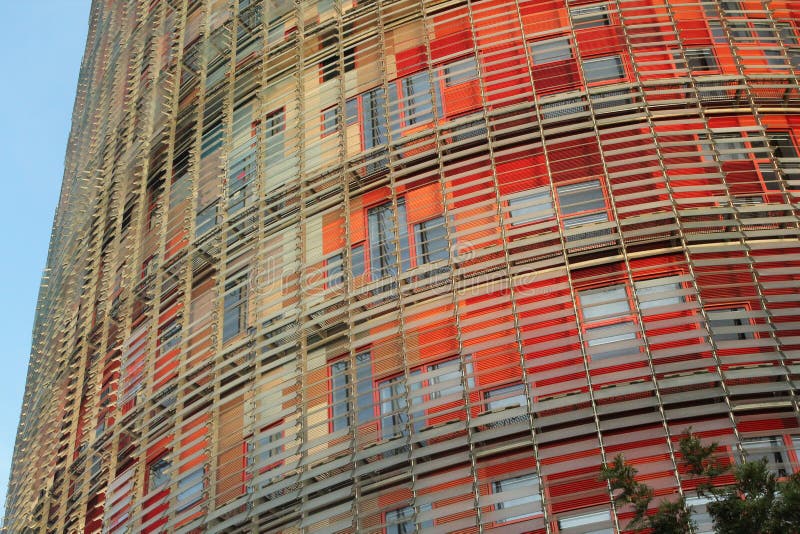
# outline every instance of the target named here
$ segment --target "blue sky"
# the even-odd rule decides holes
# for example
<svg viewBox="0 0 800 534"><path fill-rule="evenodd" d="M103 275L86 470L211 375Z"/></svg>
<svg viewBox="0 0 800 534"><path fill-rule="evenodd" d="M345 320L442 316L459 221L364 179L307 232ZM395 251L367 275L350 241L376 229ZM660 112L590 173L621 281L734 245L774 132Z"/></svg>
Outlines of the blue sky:
<svg viewBox="0 0 800 534"><path fill-rule="evenodd" d="M45 264L52 223L63 173L63 164L79 69L88 28L90 0L42 0L32 1L0 0L0 19L5 22L1 37L0 71L3 77L0 83L0 175L2 182L0 217L0 249L5 260L0 263L0 288L2 295L0 326L3 342L0 354L0 516L3 515L12 453L23 393L36 300L42 271Z"/></svg>

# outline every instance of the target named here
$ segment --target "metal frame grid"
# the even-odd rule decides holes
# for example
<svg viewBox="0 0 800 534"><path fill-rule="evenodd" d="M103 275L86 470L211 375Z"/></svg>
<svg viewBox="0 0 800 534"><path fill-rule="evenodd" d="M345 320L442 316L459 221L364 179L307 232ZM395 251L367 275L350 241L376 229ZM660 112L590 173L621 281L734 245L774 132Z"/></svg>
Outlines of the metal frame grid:
<svg viewBox="0 0 800 534"><path fill-rule="evenodd" d="M720 444L719 455L733 462L766 454L778 474L800 469L798 397L800 246L798 242L800 174L800 22L790 2L431 0L290 2L286 0L142 0L94 3L57 214L37 311L30 367L6 507L8 532L462 532L619 533L632 513L616 507L598 475L600 463L621 452L660 494L693 496L694 483L681 475L675 445L686 428Z"/></svg>

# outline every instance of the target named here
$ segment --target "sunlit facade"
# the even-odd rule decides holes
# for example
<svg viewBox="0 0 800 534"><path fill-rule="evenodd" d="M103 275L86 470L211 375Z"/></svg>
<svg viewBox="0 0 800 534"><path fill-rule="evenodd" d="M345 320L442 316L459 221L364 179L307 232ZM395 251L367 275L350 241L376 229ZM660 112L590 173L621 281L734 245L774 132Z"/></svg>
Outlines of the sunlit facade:
<svg viewBox="0 0 800 534"><path fill-rule="evenodd" d="M613 533L624 531L632 510L614 507L598 466L622 452L661 497L683 494L702 511L692 481L680 473L677 442L689 426L731 463L764 456L779 476L800 469L799 371L800 367L800 2L489 0L470 1L95 0L79 86L61 196L37 313L31 362L7 502L8 532L225 532L458 532Z"/></svg>

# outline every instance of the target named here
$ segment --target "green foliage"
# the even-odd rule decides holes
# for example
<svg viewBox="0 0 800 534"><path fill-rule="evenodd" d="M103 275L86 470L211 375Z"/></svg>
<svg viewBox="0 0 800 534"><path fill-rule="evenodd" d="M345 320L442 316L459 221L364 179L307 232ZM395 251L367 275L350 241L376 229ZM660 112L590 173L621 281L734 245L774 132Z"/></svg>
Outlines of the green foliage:
<svg viewBox="0 0 800 534"><path fill-rule="evenodd" d="M629 528L638 529L647 528L648 518L646 513L653 496L653 490L644 484L635 481L636 469L625 463L624 457L620 453L614 459L613 463L601 466L601 478L609 483L613 492L617 492L614 500L621 505L632 505L634 512L634 517L629 524Z"/></svg>
<svg viewBox="0 0 800 534"><path fill-rule="evenodd" d="M729 486L719 487L714 485L714 478L729 470L713 458L718 443L704 445L688 428L679 443L682 460L690 476L702 479L697 486L698 495L710 497L707 509L713 520L715 533L720 534L800 534L800 472L783 481L779 481L768 469L766 459L753 462L746 462L734 468L735 483ZM611 463L601 467L601 479L607 481L614 494L615 501L619 506L632 505L634 516L625 529L637 532L648 529L654 534L692 534L697 531L690 508L683 497L673 501L661 501L655 513L648 515L647 511L653 498L653 490L645 484L636 481L637 470L626 463L621 453Z"/></svg>
<svg viewBox="0 0 800 534"><path fill-rule="evenodd" d="M631 505L635 514L626 528L636 531L651 529L654 534L689 534L694 532L691 514L683 498L673 502L663 500L659 505L657 511L654 515L648 515L647 511L653 498L653 490L646 485L635 480L636 469L625 463L624 458L621 454L615 457L612 463L601 467L601 478L608 482L615 495L615 502L620 505Z"/></svg>
<svg viewBox="0 0 800 534"><path fill-rule="evenodd" d="M661 501L655 514L648 519L649 526L654 534L686 534L695 532L695 524L691 517L692 509L686 503L685 499L681 496L677 501Z"/></svg>
<svg viewBox="0 0 800 534"><path fill-rule="evenodd" d="M800 474L794 474L785 481L778 481L775 475L768 470L766 458L756 462L747 462L736 467L734 471L736 482L721 492L715 501L708 504L709 511L714 521L715 532L719 534L738 534L742 533L765 534L800 534Z"/></svg>

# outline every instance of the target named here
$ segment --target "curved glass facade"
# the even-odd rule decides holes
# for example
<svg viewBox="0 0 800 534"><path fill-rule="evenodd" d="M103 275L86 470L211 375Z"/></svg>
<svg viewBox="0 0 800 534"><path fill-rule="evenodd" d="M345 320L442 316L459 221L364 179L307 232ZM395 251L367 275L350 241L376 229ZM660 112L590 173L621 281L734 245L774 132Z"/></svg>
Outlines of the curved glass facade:
<svg viewBox="0 0 800 534"><path fill-rule="evenodd" d="M800 358L800 38L796 2L624 0L431 0L290 2L286 0L96 0L93 9L48 265L40 295L29 374L8 496L6 525L12 532L412 532L616 533L625 528L632 512L614 507L598 466L622 452L660 496L683 494L701 510L692 481L681 475L676 444L689 426L731 463L764 456L779 476L800 469L798 374Z"/></svg>

